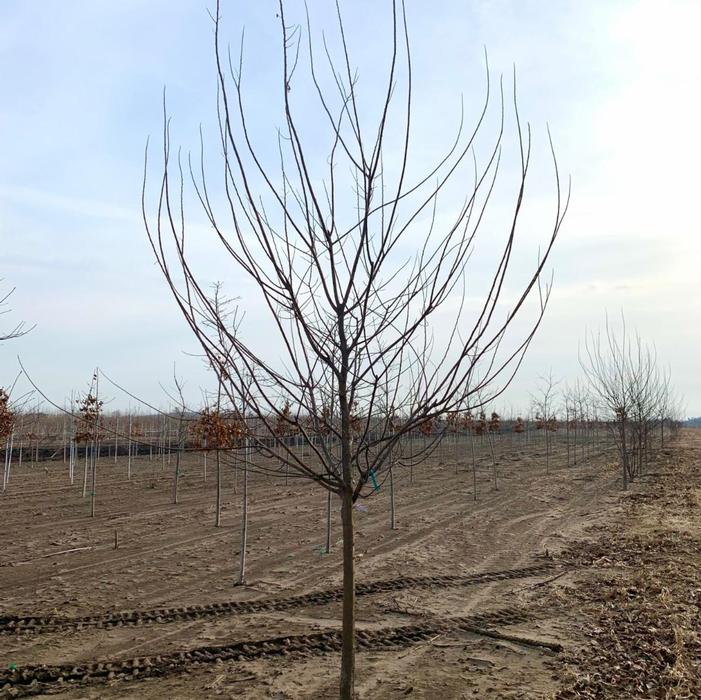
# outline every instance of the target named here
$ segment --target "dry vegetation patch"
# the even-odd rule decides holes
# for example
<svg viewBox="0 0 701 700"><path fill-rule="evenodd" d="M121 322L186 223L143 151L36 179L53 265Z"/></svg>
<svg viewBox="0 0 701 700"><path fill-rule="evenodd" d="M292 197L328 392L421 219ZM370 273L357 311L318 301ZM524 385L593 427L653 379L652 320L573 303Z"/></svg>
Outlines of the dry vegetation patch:
<svg viewBox="0 0 701 700"><path fill-rule="evenodd" d="M701 479L699 467L700 437L692 434L680 448L676 460L666 456L666 470L645 487L646 491L625 496L622 518L594 540L576 543L558 557L565 563L593 568L571 588L551 593L554 598L566 597L570 601L583 637L583 645L563 657L566 667L562 687L555 696L560 700L582 698L699 698L701 693L701 531L699 520L698 496Z"/></svg>

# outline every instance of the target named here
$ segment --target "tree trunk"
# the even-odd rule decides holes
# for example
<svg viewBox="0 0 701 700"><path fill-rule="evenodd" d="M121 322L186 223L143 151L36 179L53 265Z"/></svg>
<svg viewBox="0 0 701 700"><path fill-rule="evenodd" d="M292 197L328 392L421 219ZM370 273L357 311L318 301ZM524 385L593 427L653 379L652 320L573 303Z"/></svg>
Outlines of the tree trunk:
<svg viewBox="0 0 701 700"><path fill-rule="evenodd" d="M349 482L345 487L342 494L343 567L343 603L342 626L342 649L340 695L341 700L353 700L354 694L355 648L355 597L354 574L354 550L353 491L352 486Z"/></svg>
<svg viewBox="0 0 701 700"><path fill-rule="evenodd" d="M395 509L394 483L393 476L393 468L390 464L390 471L389 475L390 481L390 506L391 516L390 521L392 530L396 530Z"/></svg>
<svg viewBox="0 0 701 700"><path fill-rule="evenodd" d="M325 554L329 554L331 547L331 509L332 495L330 490L327 490L326 517L326 525L325 548Z"/></svg>
<svg viewBox="0 0 701 700"><path fill-rule="evenodd" d="M493 437L488 433L488 442L492 459L493 473L493 481L494 489L498 491L497 471L495 455L493 443Z"/></svg>
<svg viewBox="0 0 701 700"><path fill-rule="evenodd" d="M71 485L75 484L74 483L74 479L75 457L75 444L72 438L69 445L69 480Z"/></svg>
<svg viewBox="0 0 701 700"><path fill-rule="evenodd" d="M95 373L95 414L93 430L94 432L92 462L92 478L91 501L91 517L95 517L96 497L96 480L97 462L99 457L100 443L99 421L100 413L99 392L99 386L98 371L96 368Z"/></svg>
<svg viewBox="0 0 701 700"><path fill-rule="evenodd" d="M9 443L9 437L6 441L5 452L5 459L3 477L3 489L2 487L3 493L6 489L8 477L8 465Z"/></svg>
<svg viewBox="0 0 701 700"><path fill-rule="evenodd" d="M623 419L620 423L620 427L621 453L623 473L623 489L627 491L628 485L628 458L626 442L625 420Z"/></svg>
<svg viewBox="0 0 701 700"><path fill-rule="evenodd" d="M95 517L96 483L97 456L95 453L95 443L93 448L92 463L92 479L91 502L91 508L90 513L91 517Z"/></svg>
<svg viewBox="0 0 701 700"><path fill-rule="evenodd" d="M14 431L10 434L9 448L9 452L7 460L7 479L9 483L10 474L12 466L12 461L14 442Z"/></svg>
<svg viewBox="0 0 701 700"><path fill-rule="evenodd" d="M246 552L247 542L248 520L248 465L249 455L248 440L246 437L246 445L244 449L243 491L242 497L243 501L241 533L240 552L240 567L238 584L242 586L245 582Z"/></svg>
<svg viewBox="0 0 701 700"><path fill-rule="evenodd" d="M222 490L221 464L220 461L220 450L216 449L216 478L217 482L216 495L216 506L215 527L221 527L221 512Z"/></svg>
<svg viewBox="0 0 701 700"><path fill-rule="evenodd" d="M181 451L179 446L176 456L173 490L173 503L178 505L178 492L180 471Z"/></svg>
<svg viewBox="0 0 701 700"><path fill-rule="evenodd" d="M470 434L470 440L472 460L473 487L473 500L476 501L477 499L477 483L476 466L476 462L474 442L474 436Z"/></svg>
<svg viewBox="0 0 701 700"><path fill-rule="evenodd" d="M132 418L130 414L129 418L128 435L128 452L127 475L129 481L131 478L132 454L132 441L131 437L132 433Z"/></svg>
<svg viewBox="0 0 701 700"><path fill-rule="evenodd" d="M161 454L161 471L165 471L166 461L166 421L164 415L162 426L162 430L160 442Z"/></svg>
<svg viewBox="0 0 701 700"><path fill-rule="evenodd" d="M84 466L83 483L82 496L84 499L87 494L88 465L89 453L87 440L85 444L84 461Z"/></svg>

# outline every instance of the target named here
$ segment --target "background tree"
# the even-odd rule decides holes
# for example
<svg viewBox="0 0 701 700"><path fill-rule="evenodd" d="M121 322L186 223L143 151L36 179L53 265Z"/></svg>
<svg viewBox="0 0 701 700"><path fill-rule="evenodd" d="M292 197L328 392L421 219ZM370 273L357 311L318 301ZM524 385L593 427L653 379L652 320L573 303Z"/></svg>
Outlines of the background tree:
<svg viewBox="0 0 701 700"><path fill-rule="evenodd" d="M91 496L90 505L90 516L95 517L97 474L97 463L100 435L100 425L103 401L99 400L98 392L99 387L98 373L97 369L93 375L90 391L81 399L77 401L78 405L79 423L77 427L75 439L77 443L84 442L86 454L85 459L83 486L83 497L85 497L87 489L88 468L88 447L90 447Z"/></svg>
<svg viewBox="0 0 701 700"><path fill-rule="evenodd" d="M176 407L175 413L176 425L176 456L173 477L173 503L178 504L180 478L182 475L182 457L185 449L187 438L187 424L185 420L185 416L187 408L183 392L183 381L177 377L174 367L173 378L176 396L172 396L167 392L170 399L175 401Z"/></svg>
<svg viewBox="0 0 701 700"><path fill-rule="evenodd" d="M16 418L15 412L10 403L10 396L8 391L0 387L0 443L5 442L5 447L3 477L2 491L5 492L9 478L12 451L13 447L13 437Z"/></svg>
<svg viewBox="0 0 701 700"><path fill-rule="evenodd" d="M434 164L420 173L411 158L412 64L404 4L392 1L386 87L373 112L380 116L369 126L340 11L337 24L338 54L326 43L329 73L322 77L310 21L305 30L287 23L283 1L278 6L282 54L280 82L281 125L274 167L254 144L245 103L243 52L235 65L221 49L219 2L214 18L222 192L212 191L203 154L196 169L189 160L192 185L210 225L236 275L252 283L269 318L265 345L250 338L243 326L235 333L217 311L188 253L183 164L171 158L169 121L164 107L163 158L155 214L151 217L145 176L143 202L145 227L155 256L179 308L202 347L231 405L244 405L257 426L253 444L260 455L281 460L289 469L339 496L343 538L343 626L341 698L353 697L355 648L354 501L371 494L370 475L388 471L394 447L407 435L451 412L468 409L475 396L494 399L509 384L544 314L550 288L539 283L566 210L553 155L556 193L552 223L540 255L524 278L513 278L514 248L531 158L531 129L522 127L513 92L517 170L512 207L503 226L503 237L478 308L465 304L465 280L482 221L496 184L505 137L504 88L497 89L496 122L488 148L476 150L477 136L485 129L493 95L487 70L485 99L473 130L466 130L462 113L457 119L456 137ZM296 89L303 59L325 128L296 118ZM280 418L309 445L310 459L276 438ZM402 420L398 428L382 410L382 387L389 387L390 403ZM322 162L311 155L307 137L329 147ZM513 321L527 310L535 313L517 335ZM337 449L329 450L316 437L328 431ZM457 201L448 195L448 184L462 187L469 182ZM281 405L292 404L291 416L282 417ZM333 419L324 417L323 406L332 406ZM305 120L311 106L304 101Z"/></svg>
<svg viewBox="0 0 701 700"><path fill-rule="evenodd" d="M3 473L3 492L5 491L9 477L12 460L12 453L14 446L14 414L9 406L9 393L0 387L0 442L3 437L2 430L10 426L10 432L6 439L5 462ZM0 343L23 336L35 327L25 328L25 321L21 321L9 330L0 331ZM6 307L8 298L15 292L14 288L0 297L0 317L10 311ZM20 438L19 451L19 460L20 466L22 459L22 442ZM70 479L72 484L72 462L69 468ZM30 440L30 457L31 455L31 438Z"/></svg>
<svg viewBox="0 0 701 700"><path fill-rule="evenodd" d="M243 456L244 464L243 473L242 502L239 573L237 584L244 585L245 581L246 561L248 534L248 507L249 463L252 449L251 430L244 403L240 411L234 414L230 427L230 434L235 445L243 450Z"/></svg>
<svg viewBox="0 0 701 700"><path fill-rule="evenodd" d="M205 405L193 426L193 430L197 445L203 449L215 451L215 462L217 483L215 513L215 527L221 527L222 487L221 450L229 450L235 447L238 439L236 428L220 409L222 403L218 400L216 409Z"/></svg>
<svg viewBox="0 0 701 700"><path fill-rule="evenodd" d="M546 454L546 474L549 473L549 468L551 448L551 439L550 435L557 430L557 421L555 413L556 397L556 388L559 382L555 381L551 372L545 377L543 376L539 377L537 391L532 397L532 404L535 415L536 425L536 430L542 430L543 434Z"/></svg>
<svg viewBox="0 0 701 700"><path fill-rule="evenodd" d="M562 392L563 407L565 416L566 446L567 454L567 465L573 464L577 465L577 457L578 435L580 431L584 429L583 416L583 408L585 400L583 390L578 380L574 384L565 386Z"/></svg>
<svg viewBox="0 0 701 700"><path fill-rule="evenodd" d="M291 430L290 426L292 422L290 419L291 411L291 404L287 400L282 407L281 411L281 415L276 418L276 426L275 430L276 438L280 441L287 441L287 440L291 434ZM280 463L285 472L285 484L287 487L289 475L289 465L285 462L281 461Z"/></svg>
<svg viewBox="0 0 701 700"><path fill-rule="evenodd" d="M472 472L473 480L473 500L477 501L477 477L476 458L474 441L474 437L476 434L476 424L472 412L468 410L462 413L462 422L466 434L469 438L471 453Z"/></svg>
<svg viewBox="0 0 701 700"><path fill-rule="evenodd" d="M590 388L613 426L613 434L619 454L622 473L623 488L641 472L645 461L651 423L658 417L662 394L670 389L668 383L660 379L654 350L646 346L636 333L630 338L623 317L621 327L617 333L606 320L604 336L600 333L587 335L580 363L589 382Z"/></svg>

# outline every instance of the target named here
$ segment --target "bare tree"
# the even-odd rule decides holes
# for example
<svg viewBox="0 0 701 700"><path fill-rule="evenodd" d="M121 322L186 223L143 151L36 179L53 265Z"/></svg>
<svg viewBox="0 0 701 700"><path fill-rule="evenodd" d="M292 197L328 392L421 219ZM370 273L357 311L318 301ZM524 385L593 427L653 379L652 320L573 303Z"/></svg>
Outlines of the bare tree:
<svg viewBox="0 0 701 700"><path fill-rule="evenodd" d="M580 363L589 381L592 393L596 396L600 405L607 413L614 427L613 433L620 456L624 490L642 470L646 457L650 421L658 417L660 394L669 388L660 379L654 351L645 345L637 334L629 338L624 317L620 330L617 334L606 319L605 339L599 334L589 334L585 340L584 354L580 359Z"/></svg>
<svg viewBox="0 0 701 700"><path fill-rule="evenodd" d="M91 517L95 517L97 478L97 463L99 447L103 401L99 399L99 378L97 368L93 374L89 391L83 398L77 401L80 421L78 431L74 438L77 443L85 442L85 457L83 487L83 497L86 497L88 474L88 449L90 445L91 488L90 513Z"/></svg>
<svg viewBox="0 0 701 700"><path fill-rule="evenodd" d="M226 411L222 411L222 401L226 402L224 381L231 380L225 369L230 361L233 348L233 341L239 324L238 309L230 309L234 299L226 297L223 293L223 286L220 281L213 284L213 294L208 300L213 312L212 317L216 321L206 318L201 320L216 337L217 355L213 362L210 350L206 355L207 364L215 373L217 379L216 408L214 413L205 409L209 413L203 414L206 423L208 419L211 434L207 434L206 425L204 435L204 445L211 444L213 438L216 442L215 462L216 472L216 504L215 527L221 527L222 493L222 449L234 447L238 438L235 434L237 426L226 420ZM234 460L234 493L236 493L237 464ZM232 404L236 406L236 399L230 396ZM206 479L206 461L205 463L205 481Z"/></svg>
<svg viewBox="0 0 701 700"><path fill-rule="evenodd" d="M486 432L492 460L493 478L494 489L498 491L497 470L497 464L494 445L495 436L500 434L501 428L500 417L496 412L492 411L490 414L490 418L487 424Z"/></svg>
<svg viewBox="0 0 701 700"><path fill-rule="evenodd" d="M669 420L670 416L670 410L674 401L674 396L671 387L671 375L668 369L660 373L660 388L658 404L658 416L660 431L660 447L664 448L664 436L665 422Z"/></svg>
<svg viewBox="0 0 701 700"><path fill-rule="evenodd" d="M185 422L185 416L187 409L183 391L183 381L177 377L174 366L173 371L173 379L176 395L172 396L170 393L166 392L171 400L175 400L176 406L175 416L177 423L176 435L177 447L174 473L173 476L173 504L178 504L179 488L180 478L182 474L181 470L183 454L187 437L187 426Z"/></svg>
<svg viewBox="0 0 701 700"><path fill-rule="evenodd" d="M546 454L546 473L549 473L549 469L551 448L551 442L550 433L557 431L557 421L555 413L556 395L556 388L559 382L553 379L552 370L548 375L539 377L538 382L537 393L531 396L532 404L535 414L536 428L543 431Z"/></svg>
<svg viewBox="0 0 701 700"><path fill-rule="evenodd" d="M5 441L4 465L3 474L2 491L5 492L9 478L13 445L13 441L16 418L16 412L13 408L10 402L10 393L0 386L0 442Z"/></svg>
<svg viewBox="0 0 701 700"><path fill-rule="evenodd" d="M552 223L541 253L525 280L515 281L511 265L531 156L531 129L522 127L513 89L518 176L500 250L478 309L465 303L465 281L469 261L496 182L505 136L505 98L501 82L497 91L497 122L486 157L479 163L474 140L485 129L493 92L488 69L485 100L474 129L468 131L460 114L455 139L433 166L417 176L411 158L412 64L404 4L395 0L388 35L391 52L377 123L366 125L340 8L337 25L340 59L327 50L330 83L322 78L308 18L305 31L287 24L283 1L278 7L282 52L280 84L283 125L278 133L278 166L269 166L253 141L244 96L243 50L236 64L221 50L219 2L213 19L218 83L219 146L223 157L223 216L201 155L198 165L171 158L169 119L164 105L162 168L155 209L146 201L148 158L145 163L143 198L144 223L154 254L178 306L220 379L222 390L233 405L245 405L256 431L248 439L260 455L270 458L270 472L281 474L280 464L337 495L341 505L343 549L343 626L341 698L353 697L355 660L354 502L374 494L367 481L390 469L393 450L403 437L451 412L469 409L474 396L491 401L509 384L544 314L551 288L540 279L565 215L569 195L563 197L551 144L556 194ZM234 334L206 292L207 281L193 269L187 247L184 178L186 169L212 230L236 271L254 285L268 317L265 339L252 339L242 327ZM313 158L295 109L294 95L304 56L325 129L313 123L315 144L328 139L327 160L321 164ZM470 183L448 221L438 202L449 183L462 184ZM281 420L310 447L309 460L279 436ZM526 331L517 336L511 321L525 314L531 298L537 306ZM401 420L395 423L383 408L383 387L389 387L389 403ZM322 410L333 405L333 421ZM402 134L399 154L392 144ZM331 440L314 439L329 433Z"/></svg>
<svg viewBox="0 0 701 700"><path fill-rule="evenodd" d="M467 410L463 415L463 426L464 424L466 434L469 438L471 454L473 490L473 500L477 502L477 475L476 458L474 440L476 432L476 424L472 415L471 411Z"/></svg>
<svg viewBox="0 0 701 700"><path fill-rule="evenodd" d="M222 411L221 390L218 390L216 407L205 406L199 414L193 426L194 436L199 447L205 450L215 449L215 459L217 483L215 511L215 527L221 527L222 489L222 459L221 452L235 448L239 438L237 421L232 421L230 412Z"/></svg>
<svg viewBox="0 0 701 700"><path fill-rule="evenodd" d="M244 585L245 581L247 547L248 539L248 497L249 475L249 464L251 453L252 444L249 434L250 430L247 416L246 405L242 404L240 413L237 417L234 430L236 442L243 446L244 458L242 498L241 528L240 541L240 555L238 585ZM249 387L253 380L249 377L248 382Z"/></svg>
<svg viewBox="0 0 701 700"><path fill-rule="evenodd" d="M567 458L567 464L577 464L578 457L577 450L581 450L581 459L585 460L587 447L590 451L594 437L596 420L594 421L596 400L591 394L591 390L578 379L573 383L565 386L562 392L562 407L564 411L566 436Z"/></svg>

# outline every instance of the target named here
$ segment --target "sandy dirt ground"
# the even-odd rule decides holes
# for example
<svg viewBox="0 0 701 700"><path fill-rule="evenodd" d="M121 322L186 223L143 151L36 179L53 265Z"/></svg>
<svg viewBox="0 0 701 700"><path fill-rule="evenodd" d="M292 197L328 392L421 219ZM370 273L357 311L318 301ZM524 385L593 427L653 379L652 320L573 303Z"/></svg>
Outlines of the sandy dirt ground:
<svg viewBox="0 0 701 700"><path fill-rule="evenodd" d="M413 470L396 473L397 530L390 530L387 483L357 515L358 652L356 689L359 698L549 698L700 697L642 686L616 685L620 651L632 637L617 638L616 625L631 624L607 607L610 596L641 570L635 566L649 555L648 571L687 572L676 593L659 593L676 615L669 650L651 650L651 678L659 678L660 664L676 668L665 682L691 683L699 670L695 651L679 652L693 636L693 610L678 611L675 595L699 604L699 466L701 435L687 430L672 448L657 451L646 476L623 495L613 452L602 452L567 468L563 446L557 448L546 474L543 445L504 440L497 447L498 490L493 487L490 452L478 448L477 500L467 449L454 465L452 449ZM139 459L129 482L124 461L101 460L98 470L97 515L92 519L78 483L69 485L61 462L16 469L1 502L4 541L0 561L0 696L43 695L65 698L331 698L337 696L341 573L340 514L334 503L332 552L323 555L326 494L306 482L253 476L250 484L247 586L236 586L241 504L230 468L225 472L223 526L215 529L213 459L204 484L200 454L184 463L179 504L171 504L173 465L164 460ZM665 538L679 542L659 553L654 545Z"/></svg>

